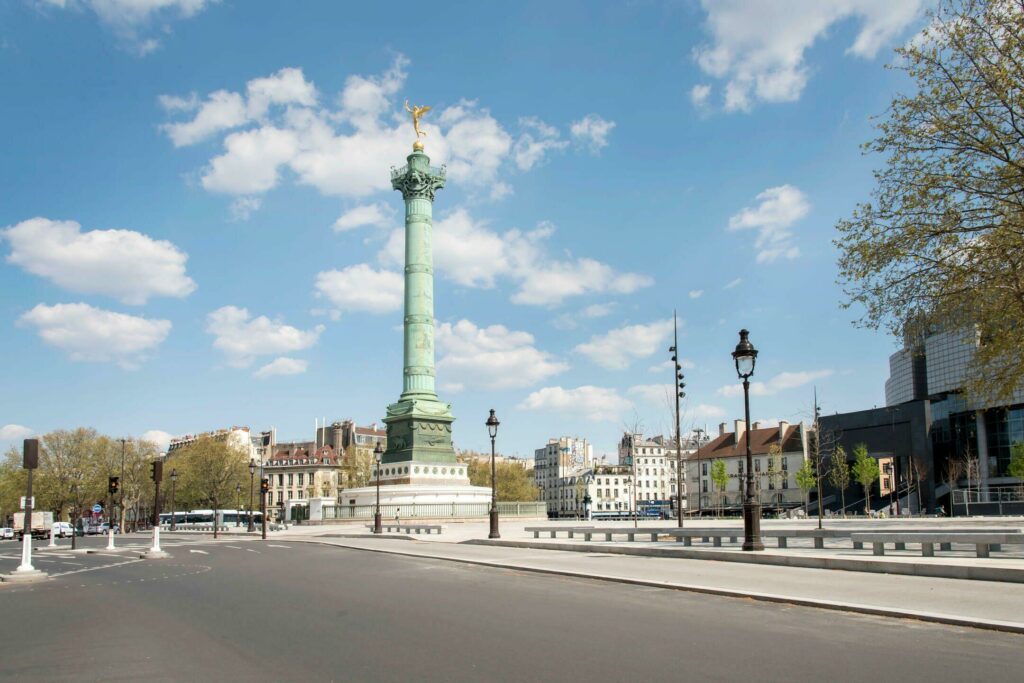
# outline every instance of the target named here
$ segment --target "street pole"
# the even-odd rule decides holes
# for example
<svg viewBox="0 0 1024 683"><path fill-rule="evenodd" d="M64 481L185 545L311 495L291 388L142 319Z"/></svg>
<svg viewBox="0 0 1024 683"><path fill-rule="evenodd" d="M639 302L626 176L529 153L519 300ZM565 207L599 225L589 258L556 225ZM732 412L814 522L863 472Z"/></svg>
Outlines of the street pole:
<svg viewBox="0 0 1024 683"><path fill-rule="evenodd" d="M120 528L120 532L123 533L126 531L124 524L124 490L120 489L118 523ZM125 451L126 439L121 437L122 452L120 482L122 486L125 481Z"/></svg>
<svg viewBox="0 0 1024 683"><path fill-rule="evenodd" d="M29 582L41 580L47 578L47 573L34 568L31 557L32 545L32 496L33 470L38 467L39 443L38 439L25 439L23 443L23 468L28 470L27 477L27 486L25 504L25 511L23 516L22 551L21 563L13 572L2 577L3 582Z"/></svg>
<svg viewBox="0 0 1024 683"><path fill-rule="evenodd" d="M376 501L374 517L374 525L372 533L377 534L382 534L382 522L380 508L380 483L381 457L384 453L379 441L374 448L374 452L376 467Z"/></svg>
<svg viewBox="0 0 1024 683"><path fill-rule="evenodd" d="M171 476L171 500L172 514L169 528L171 532L176 530L176 501L175 497L176 489L176 480L177 478L176 469L172 469Z"/></svg>
<svg viewBox="0 0 1024 683"><path fill-rule="evenodd" d="M261 533L262 537L262 540L266 540L267 536L267 523L266 500L267 492L263 490L262 482L265 480L261 477L261 499L262 527ZM267 486L269 489L269 482L267 482Z"/></svg>
<svg viewBox="0 0 1024 683"><path fill-rule="evenodd" d="M108 492L108 543L105 550L115 550L114 535L114 528L113 509L114 507L113 494Z"/></svg>
<svg viewBox="0 0 1024 683"><path fill-rule="evenodd" d="M675 430L677 455L676 460L676 487L677 509L677 524L679 528L683 527L682 493L685 480L683 473L680 427L680 400L685 393L681 390L685 387L681 370L681 365L678 360L678 331L676 310L673 314L674 330L673 345L670 350L672 357L674 378L673 382L675 397Z"/></svg>
<svg viewBox="0 0 1024 683"><path fill-rule="evenodd" d="M496 473L495 444L497 429L500 423L496 417L494 409L491 409L486 423L491 441L491 492L490 527L488 539L500 539L498 512L496 504Z"/></svg>
<svg viewBox="0 0 1024 683"><path fill-rule="evenodd" d="M247 530L250 534L254 531L253 508L255 464L252 460L251 460L250 465L250 499L249 503L248 526Z"/></svg>
<svg viewBox="0 0 1024 683"><path fill-rule="evenodd" d="M743 381L745 414L746 484L745 500L743 505L744 533L743 551L763 551L764 547L760 533L760 503L755 498L753 463L750 440L751 427L749 401L749 377L753 374L757 355L757 351L748 339L749 332L744 328L740 333L740 341L732 354L735 362L738 375Z"/></svg>
<svg viewBox="0 0 1024 683"><path fill-rule="evenodd" d="M240 506L240 502L241 488L240 483L236 483L236 528L240 526L239 511Z"/></svg>
<svg viewBox="0 0 1024 683"><path fill-rule="evenodd" d="M160 500L160 484L162 477L162 461L154 461L152 464L152 474L154 482L153 529L152 545L149 550L141 555L142 558L149 559L162 559L170 557L160 546L160 520L159 518L161 509Z"/></svg>

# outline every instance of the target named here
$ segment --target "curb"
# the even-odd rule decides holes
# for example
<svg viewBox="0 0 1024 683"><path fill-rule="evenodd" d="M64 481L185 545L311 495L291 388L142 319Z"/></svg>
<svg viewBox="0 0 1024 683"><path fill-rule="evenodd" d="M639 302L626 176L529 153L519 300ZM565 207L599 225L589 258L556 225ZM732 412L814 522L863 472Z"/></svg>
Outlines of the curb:
<svg viewBox="0 0 1024 683"><path fill-rule="evenodd" d="M594 574L586 572L546 568L505 562L469 559L388 549L370 548L312 539L287 539L291 542L313 543L361 551L397 555L414 558L448 561L472 565L602 581L735 598L751 599L759 601L894 618L908 619L931 623L1020 634L1024 634L1024 623L956 616L929 612L796 597L774 594L697 585L655 581L611 575Z"/></svg>

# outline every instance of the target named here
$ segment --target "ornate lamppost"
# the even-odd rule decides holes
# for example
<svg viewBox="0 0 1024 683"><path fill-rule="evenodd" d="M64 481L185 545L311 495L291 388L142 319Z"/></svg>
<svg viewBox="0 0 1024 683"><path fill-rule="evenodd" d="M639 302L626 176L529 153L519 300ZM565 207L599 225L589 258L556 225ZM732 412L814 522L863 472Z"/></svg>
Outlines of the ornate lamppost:
<svg viewBox="0 0 1024 683"><path fill-rule="evenodd" d="M376 470L376 503L374 515L374 525L372 533L377 534L382 534L382 522L380 508L380 479L381 459L384 451L379 441L378 441L373 451L375 460Z"/></svg>
<svg viewBox="0 0 1024 683"><path fill-rule="evenodd" d="M254 459L251 459L249 464L250 480L250 501L248 513L248 520L247 531L251 534L254 530L253 510L254 492L254 477L256 469L256 465Z"/></svg>
<svg viewBox="0 0 1024 683"><path fill-rule="evenodd" d="M170 523L170 531L176 531L176 506L175 502L176 482L177 476L176 469L172 469L170 476L171 482L171 501L172 513Z"/></svg>
<svg viewBox="0 0 1024 683"><path fill-rule="evenodd" d="M486 423L491 441L491 484L492 492L491 506L489 515L490 519L490 524L489 539L500 539L498 511L496 504L496 475L495 452L495 442L498 427L500 423L495 414L495 410L491 409Z"/></svg>
<svg viewBox="0 0 1024 683"><path fill-rule="evenodd" d="M236 528L240 525L240 521L238 513L239 511L240 505L241 487L240 483L236 483Z"/></svg>
<svg viewBox="0 0 1024 683"><path fill-rule="evenodd" d="M753 375L758 352L748 339L749 331L743 328L739 333L740 340L732 354L738 376L743 381L745 410L746 462L746 488L743 508L744 532L743 551L763 551L764 547L760 533L760 523L761 511L759 501L755 498L753 469L750 437L749 378Z"/></svg>

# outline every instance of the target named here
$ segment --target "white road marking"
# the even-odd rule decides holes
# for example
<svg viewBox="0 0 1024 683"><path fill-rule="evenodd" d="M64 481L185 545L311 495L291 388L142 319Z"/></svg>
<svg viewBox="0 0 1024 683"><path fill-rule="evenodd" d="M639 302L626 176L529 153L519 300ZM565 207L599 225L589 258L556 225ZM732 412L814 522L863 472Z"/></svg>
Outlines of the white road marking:
<svg viewBox="0 0 1024 683"><path fill-rule="evenodd" d="M290 549L290 546L272 544L268 544L267 548L268 547L281 548Z"/></svg>
<svg viewBox="0 0 1024 683"><path fill-rule="evenodd" d="M258 553L258 551L251 549L247 548L246 550L249 552Z"/></svg>
<svg viewBox="0 0 1024 683"><path fill-rule="evenodd" d="M231 545L227 545L224 547L235 549L243 549L240 547Z"/></svg>
<svg viewBox="0 0 1024 683"><path fill-rule="evenodd" d="M190 549L190 553L207 555L210 554L206 551L193 549Z"/></svg>
<svg viewBox="0 0 1024 683"><path fill-rule="evenodd" d="M59 573L51 574L52 577L71 575L81 573L114 567L144 561L141 559L134 559L132 560L128 560L124 562L113 564L86 568ZM85 585L81 586L85 588Z"/></svg>

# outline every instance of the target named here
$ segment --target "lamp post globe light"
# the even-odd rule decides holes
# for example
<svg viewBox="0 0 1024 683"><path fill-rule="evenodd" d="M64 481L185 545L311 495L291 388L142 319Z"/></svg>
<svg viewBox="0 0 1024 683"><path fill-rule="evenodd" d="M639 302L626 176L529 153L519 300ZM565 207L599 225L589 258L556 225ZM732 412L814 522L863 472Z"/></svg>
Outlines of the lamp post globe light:
<svg viewBox="0 0 1024 683"><path fill-rule="evenodd" d="M743 328L739 333L740 339L732 354L738 376L742 380L744 390L746 449L746 488L743 508L744 532L743 551L760 551L764 550L760 532L760 523L761 511L759 501L755 500L753 468L750 441L750 428L749 379L754 373L758 352L749 340L749 331Z"/></svg>
<svg viewBox="0 0 1024 683"><path fill-rule="evenodd" d="M374 454L376 470L376 502L374 516L374 525L372 533L377 534L382 534L382 522L380 508L380 473L382 456L384 452L379 440L374 449Z"/></svg>
<svg viewBox="0 0 1024 683"><path fill-rule="evenodd" d="M253 510L254 492L254 477L256 469L256 464L254 459L250 459L249 467L250 477L250 500L249 505L247 531L251 534L254 530Z"/></svg>
<svg viewBox="0 0 1024 683"><path fill-rule="evenodd" d="M171 482L171 504L172 512L170 522L170 531L176 531L176 513L175 494L177 474L176 469L172 469L170 476Z"/></svg>
<svg viewBox="0 0 1024 683"><path fill-rule="evenodd" d="M490 529L488 539L500 539L498 512L496 504L496 475L495 452L495 443L498 427L500 423L495 414L495 410L491 408L486 424L491 441L491 506L489 515L490 519Z"/></svg>

